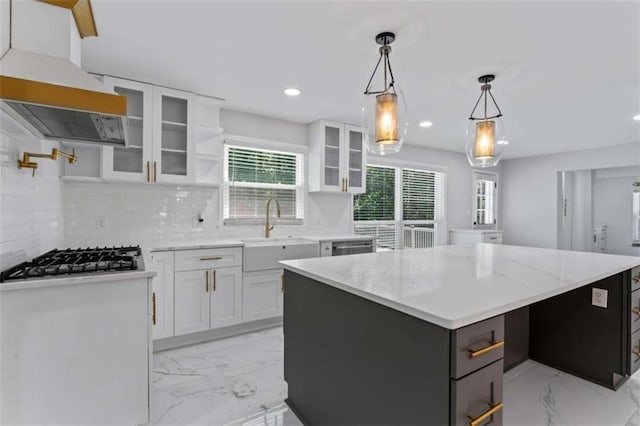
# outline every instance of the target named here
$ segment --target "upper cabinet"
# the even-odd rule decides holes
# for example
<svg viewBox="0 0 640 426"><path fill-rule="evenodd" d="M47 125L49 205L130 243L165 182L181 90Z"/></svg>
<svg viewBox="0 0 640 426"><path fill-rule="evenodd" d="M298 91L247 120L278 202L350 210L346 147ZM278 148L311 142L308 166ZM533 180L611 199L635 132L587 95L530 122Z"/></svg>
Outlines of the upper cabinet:
<svg viewBox="0 0 640 426"><path fill-rule="evenodd" d="M218 184L221 178L220 165L222 141L219 136L223 132L219 125L219 110L222 104L222 100L157 86L112 77L104 76L104 83L118 93L127 97L127 124L128 148L102 147L102 179L107 180L130 181L152 183L170 183L187 184L191 183Z"/></svg>
<svg viewBox="0 0 640 426"><path fill-rule="evenodd" d="M308 128L309 150L309 191L316 192L340 192L356 194L364 193L366 189L366 148L364 147L362 131L359 127L346 124L321 120L310 124Z"/></svg>

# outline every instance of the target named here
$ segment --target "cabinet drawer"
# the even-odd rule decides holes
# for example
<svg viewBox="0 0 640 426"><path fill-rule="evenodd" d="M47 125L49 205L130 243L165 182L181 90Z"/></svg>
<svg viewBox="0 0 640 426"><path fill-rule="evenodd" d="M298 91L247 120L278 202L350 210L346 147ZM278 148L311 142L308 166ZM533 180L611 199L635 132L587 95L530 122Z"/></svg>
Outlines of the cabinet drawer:
<svg viewBox="0 0 640 426"><path fill-rule="evenodd" d="M636 291L631 293L631 313L630 311L631 319L631 334L639 330L640 330L640 291Z"/></svg>
<svg viewBox="0 0 640 426"><path fill-rule="evenodd" d="M640 368L640 330L631 335L630 354L630 374L632 374Z"/></svg>
<svg viewBox="0 0 640 426"><path fill-rule="evenodd" d="M451 425L487 425L498 426L503 424L503 361L499 360L459 380L451 379Z"/></svg>
<svg viewBox="0 0 640 426"><path fill-rule="evenodd" d="M459 378L499 359L503 358L504 354L504 316L498 316L456 330L452 332L451 346L451 377L455 378Z"/></svg>
<svg viewBox="0 0 640 426"><path fill-rule="evenodd" d="M498 233L489 233L483 234L482 242L487 243L503 244L502 243L502 233L496 232Z"/></svg>
<svg viewBox="0 0 640 426"><path fill-rule="evenodd" d="M224 248L193 250L183 250L175 252L175 271L182 271L199 270L223 267L242 266L242 247L226 247Z"/></svg>
<svg viewBox="0 0 640 426"><path fill-rule="evenodd" d="M631 290L634 291L640 289L640 266L638 266L631 269Z"/></svg>

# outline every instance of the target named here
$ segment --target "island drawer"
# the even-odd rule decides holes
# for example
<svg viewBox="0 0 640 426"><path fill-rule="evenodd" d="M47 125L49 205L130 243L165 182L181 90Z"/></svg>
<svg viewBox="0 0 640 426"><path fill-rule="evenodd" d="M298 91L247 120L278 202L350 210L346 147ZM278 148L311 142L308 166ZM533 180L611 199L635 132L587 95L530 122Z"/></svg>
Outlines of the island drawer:
<svg viewBox="0 0 640 426"><path fill-rule="evenodd" d="M502 233L500 232L496 232L494 233L487 233L483 234L482 238L482 242L487 243L502 244L503 240L502 239Z"/></svg>
<svg viewBox="0 0 640 426"><path fill-rule="evenodd" d="M631 335L630 354L630 374L632 374L640 368L640 330Z"/></svg>
<svg viewBox="0 0 640 426"><path fill-rule="evenodd" d="M181 250L175 252L175 271L189 271L223 267L242 266L242 247L225 247L225 248L191 250Z"/></svg>
<svg viewBox="0 0 640 426"><path fill-rule="evenodd" d="M451 344L451 378L459 378L504 357L504 316L501 315L452 331Z"/></svg>
<svg viewBox="0 0 640 426"><path fill-rule="evenodd" d="M631 269L631 291L635 291L640 289L640 266L638 266Z"/></svg>
<svg viewBox="0 0 640 426"><path fill-rule="evenodd" d="M484 425L489 424L498 426L503 424L503 361L499 360L459 380L451 379L451 425Z"/></svg>

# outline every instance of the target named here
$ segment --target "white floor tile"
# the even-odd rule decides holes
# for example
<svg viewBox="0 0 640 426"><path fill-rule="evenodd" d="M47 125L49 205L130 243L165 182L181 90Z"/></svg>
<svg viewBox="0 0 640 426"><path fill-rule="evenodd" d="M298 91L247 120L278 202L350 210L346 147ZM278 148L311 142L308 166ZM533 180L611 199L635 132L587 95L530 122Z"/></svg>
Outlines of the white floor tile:
<svg viewBox="0 0 640 426"><path fill-rule="evenodd" d="M284 403L287 393L287 387L283 377L283 336L281 327L193 346L157 353L154 357L154 394L152 419L155 424L193 424L247 426L301 426L300 422ZM527 361L504 374L504 425L519 426L547 425L552 426L640 426L640 375L633 376L616 392L607 389L532 361Z"/></svg>

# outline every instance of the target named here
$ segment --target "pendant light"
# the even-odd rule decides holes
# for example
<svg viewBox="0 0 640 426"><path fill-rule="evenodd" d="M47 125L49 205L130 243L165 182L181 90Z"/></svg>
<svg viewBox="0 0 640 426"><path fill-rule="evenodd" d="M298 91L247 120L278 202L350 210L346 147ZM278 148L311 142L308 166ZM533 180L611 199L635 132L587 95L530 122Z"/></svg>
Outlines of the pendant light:
<svg viewBox="0 0 640 426"><path fill-rule="evenodd" d="M362 109L362 126L366 145L369 152L382 155L396 153L400 150L406 138L408 126L406 104L403 92L395 82L389 58L391 51L391 44L395 39L395 34L390 32L384 32L376 35L375 42L381 46L379 50L380 56L364 92L364 97ZM383 66L383 85L381 90L372 90L371 86L381 62Z"/></svg>
<svg viewBox="0 0 640 426"><path fill-rule="evenodd" d="M477 81L481 83L481 93L469 117L470 123L467 133L467 143L465 149L468 160L471 166L483 168L496 166L499 162L503 153L505 147L508 143L504 133L504 127L502 123L502 114L491 92L491 83L495 78L494 74L480 76ZM489 117L488 113L488 100L489 96L497 112ZM481 101L483 101L483 114L480 118L473 115Z"/></svg>

